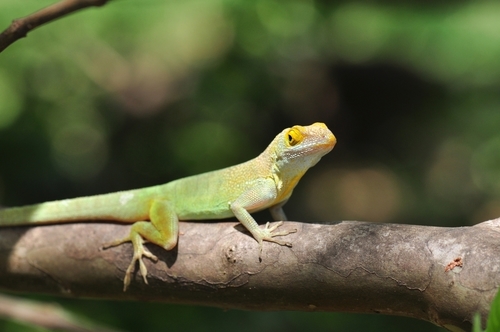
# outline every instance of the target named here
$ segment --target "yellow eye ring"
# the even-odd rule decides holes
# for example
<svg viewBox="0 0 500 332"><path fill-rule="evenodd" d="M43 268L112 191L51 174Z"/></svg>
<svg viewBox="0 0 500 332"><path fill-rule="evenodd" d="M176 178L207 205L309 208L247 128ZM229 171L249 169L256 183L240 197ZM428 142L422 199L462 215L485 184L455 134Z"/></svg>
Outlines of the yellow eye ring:
<svg viewBox="0 0 500 332"><path fill-rule="evenodd" d="M296 128L292 128L286 133L285 138L285 140L288 146L294 146L296 145L302 141L304 137L300 130L299 130Z"/></svg>

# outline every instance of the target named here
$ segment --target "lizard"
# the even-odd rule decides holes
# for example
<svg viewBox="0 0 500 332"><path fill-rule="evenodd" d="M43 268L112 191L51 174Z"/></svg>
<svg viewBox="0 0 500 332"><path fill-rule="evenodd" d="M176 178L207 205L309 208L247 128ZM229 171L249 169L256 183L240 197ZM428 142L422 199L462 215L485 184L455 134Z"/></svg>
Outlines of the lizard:
<svg viewBox="0 0 500 332"><path fill-rule="evenodd" d="M157 257L142 245L148 241L168 250L172 250L178 243L178 220L200 220L236 217L258 243L261 256L263 241L273 242L283 246L291 247L291 243L282 241L275 238L297 232L293 230L277 232L276 230L287 219L283 209L297 183L308 169L313 166L326 154L332 150L336 143L336 138L324 123L317 123L307 126L296 125L280 132L263 152L255 158L237 165L172 181L162 185L98 195L68 199L18 207L0 209L0 226L30 225L68 223L93 220L132 223L129 234L125 237L103 245L104 250L130 241L133 246L133 257L125 273L123 291L129 287L133 273L138 261L140 273L147 285L147 269L143 261L143 256L157 262ZM280 221L272 226L268 223L261 229L250 213L269 208L274 221Z"/></svg>

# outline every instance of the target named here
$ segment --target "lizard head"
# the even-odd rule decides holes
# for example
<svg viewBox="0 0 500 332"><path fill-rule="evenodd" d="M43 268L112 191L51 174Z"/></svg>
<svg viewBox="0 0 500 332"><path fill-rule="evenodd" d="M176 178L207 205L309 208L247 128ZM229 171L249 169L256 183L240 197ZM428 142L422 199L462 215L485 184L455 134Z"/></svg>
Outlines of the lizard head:
<svg viewBox="0 0 500 332"><path fill-rule="evenodd" d="M293 168L298 173L304 173L309 168L313 166L326 154L332 150L336 143L336 138L324 123L315 123L308 126L303 126L297 125L286 129L277 135L270 147L274 145L274 152L275 162L282 172L284 169Z"/></svg>
<svg viewBox="0 0 500 332"><path fill-rule="evenodd" d="M268 158L271 166L271 172L278 190L278 196L275 202L280 202L286 200L291 194L295 186L308 169L313 166L326 154L332 150L336 143L336 138L324 123L315 123L308 126L303 126L297 125L286 129L276 136L263 154Z"/></svg>

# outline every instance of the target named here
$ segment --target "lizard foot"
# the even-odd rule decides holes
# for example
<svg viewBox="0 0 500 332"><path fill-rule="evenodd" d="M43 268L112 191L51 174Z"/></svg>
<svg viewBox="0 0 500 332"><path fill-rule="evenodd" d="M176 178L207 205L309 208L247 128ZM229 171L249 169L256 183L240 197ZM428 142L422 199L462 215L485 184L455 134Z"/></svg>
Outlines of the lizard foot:
<svg viewBox="0 0 500 332"><path fill-rule="evenodd" d="M140 272L146 285L148 284L147 277L147 269L142 259L142 255L156 262L158 260L157 257L144 247L144 241L140 235L136 233L137 234L131 234L125 238L114 241L103 245L103 250L112 247L117 246L126 242L132 242L134 249L134 254L132 260L127 269L125 273L124 282L124 286L123 291L125 292L130 284L134 270L135 270L136 262L140 262L139 263Z"/></svg>
<svg viewBox="0 0 500 332"><path fill-rule="evenodd" d="M259 250L260 248L259 258L261 257L262 251L262 247L263 241L273 242L283 246L292 247L292 245L290 242L286 242L275 239L274 237L279 236L285 236L292 233L296 233L297 229L288 230L288 231L277 232L273 233L275 230L283 224L283 221L281 221L270 227L270 223L268 222L267 222L265 227L261 231L261 236L262 236L259 242Z"/></svg>
<svg viewBox="0 0 500 332"><path fill-rule="evenodd" d="M293 229L291 230L273 233L276 229L282 225L283 225L283 221L279 221L281 222L278 222L274 225L270 227L270 223L268 222L267 222L265 227L263 230L263 236L262 240L264 241L273 242L283 246L291 247L293 245L289 242L285 242L274 239L274 237L279 236L285 236L292 233L296 233L298 229Z"/></svg>

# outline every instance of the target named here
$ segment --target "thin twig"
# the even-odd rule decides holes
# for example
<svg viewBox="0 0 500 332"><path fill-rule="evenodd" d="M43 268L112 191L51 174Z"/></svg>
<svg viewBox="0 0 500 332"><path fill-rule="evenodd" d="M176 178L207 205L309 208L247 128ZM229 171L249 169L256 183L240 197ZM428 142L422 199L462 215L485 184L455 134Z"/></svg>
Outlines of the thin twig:
<svg viewBox="0 0 500 332"><path fill-rule="evenodd" d="M64 308L56 304L39 302L0 294L0 317L17 321L30 325L44 328L56 331L79 332L117 332L117 330L113 330L107 327L99 326L94 323L90 324L78 318Z"/></svg>
<svg viewBox="0 0 500 332"><path fill-rule="evenodd" d="M25 17L13 20L10 26L0 34L0 52L1 52L16 41L27 36L28 32L44 24L62 17L78 10L89 7L97 6L101 6L107 3L110 0L63 0Z"/></svg>

